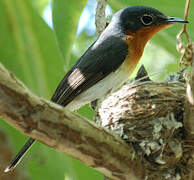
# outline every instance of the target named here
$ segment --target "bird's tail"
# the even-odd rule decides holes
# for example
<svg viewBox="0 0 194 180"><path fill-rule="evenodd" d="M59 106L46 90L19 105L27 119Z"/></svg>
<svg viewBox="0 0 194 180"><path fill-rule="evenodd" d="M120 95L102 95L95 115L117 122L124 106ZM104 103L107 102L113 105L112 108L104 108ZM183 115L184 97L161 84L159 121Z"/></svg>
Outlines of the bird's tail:
<svg viewBox="0 0 194 180"><path fill-rule="evenodd" d="M22 158L23 158L25 154L33 144L35 141L35 140L36 139L30 138L29 139L26 143L14 158L11 162L6 168L4 171L4 172L8 172L14 169Z"/></svg>

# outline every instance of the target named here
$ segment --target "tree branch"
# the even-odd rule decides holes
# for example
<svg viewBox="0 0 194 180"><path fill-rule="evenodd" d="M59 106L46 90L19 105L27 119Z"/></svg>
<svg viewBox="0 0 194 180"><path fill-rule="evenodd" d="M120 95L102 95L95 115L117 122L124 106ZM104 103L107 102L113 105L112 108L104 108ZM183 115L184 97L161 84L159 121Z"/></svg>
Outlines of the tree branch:
<svg viewBox="0 0 194 180"><path fill-rule="evenodd" d="M133 149L128 146L124 141L109 131L99 126L72 112L66 110L60 106L38 97L28 90L13 74L9 72L0 63L0 115L10 124L26 135L36 139L51 147L67 154L79 160L85 164L92 167L101 172L109 178L117 180L126 180L130 178L132 180L138 180L142 176L142 172L140 164L134 163L132 162Z"/></svg>

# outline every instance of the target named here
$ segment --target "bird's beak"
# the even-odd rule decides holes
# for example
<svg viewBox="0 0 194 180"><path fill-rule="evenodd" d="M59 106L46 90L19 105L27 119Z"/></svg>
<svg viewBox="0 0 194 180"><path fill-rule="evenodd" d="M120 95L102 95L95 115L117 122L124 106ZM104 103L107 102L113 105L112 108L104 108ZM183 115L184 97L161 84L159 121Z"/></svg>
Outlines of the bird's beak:
<svg viewBox="0 0 194 180"><path fill-rule="evenodd" d="M168 24L181 24L184 23L182 24L188 23L188 21L180 18L174 17L166 17L168 18L164 20L163 23Z"/></svg>

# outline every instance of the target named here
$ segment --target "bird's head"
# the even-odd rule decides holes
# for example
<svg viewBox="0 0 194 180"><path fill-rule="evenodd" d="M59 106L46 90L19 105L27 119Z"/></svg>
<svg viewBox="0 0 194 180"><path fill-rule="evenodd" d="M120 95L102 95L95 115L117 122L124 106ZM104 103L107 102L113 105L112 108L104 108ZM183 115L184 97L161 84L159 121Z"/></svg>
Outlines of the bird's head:
<svg viewBox="0 0 194 180"><path fill-rule="evenodd" d="M134 7L129 7L121 10L116 13L113 18L113 21L116 22L125 34L133 34L140 33L140 32L145 34L146 32L148 40L150 38L156 33L160 30L168 27L174 24L187 23L189 22L185 20L180 18L174 17L170 17L165 15L159 11L155 9L150 7L140 6L132 6Z"/></svg>

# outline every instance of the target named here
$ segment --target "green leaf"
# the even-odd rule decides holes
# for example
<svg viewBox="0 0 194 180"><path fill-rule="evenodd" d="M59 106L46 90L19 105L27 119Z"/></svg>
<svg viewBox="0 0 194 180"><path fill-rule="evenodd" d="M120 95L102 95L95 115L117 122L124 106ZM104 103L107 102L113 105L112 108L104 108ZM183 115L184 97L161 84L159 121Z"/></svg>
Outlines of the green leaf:
<svg viewBox="0 0 194 180"><path fill-rule="evenodd" d="M56 34L56 38L58 42L61 52L62 55L65 61L66 69L66 70L70 68L69 63L70 65L70 56L72 48L74 42L77 29L77 25L82 11L86 3L86 0L77 1L67 0L54 0L52 6L52 10L53 8L52 14L54 29Z"/></svg>
<svg viewBox="0 0 194 180"><path fill-rule="evenodd" d="M1 36L0 43L0 59L6 67L16 74L27 86L35 92L45 97L50 97L55 88L58 82L62 75L58 72L63 72L63 63L60 55L58 49L53 32L39 15L32 7L29 1L23 0L11 1L13 0L0 0L0 23L1 21L0 32Z"/></svg>
<svg viewBox="0 0 194 180"><path fill-rule="evenodd" d="M36 10L38 10L38 11L42 16L42 14L44 11L46 6L48 5L49 1L50 0L30 0L31 4L33 5Z"/></svg>

